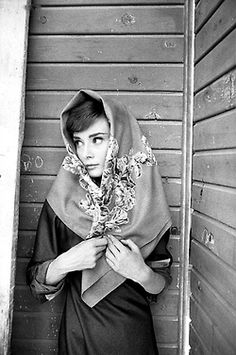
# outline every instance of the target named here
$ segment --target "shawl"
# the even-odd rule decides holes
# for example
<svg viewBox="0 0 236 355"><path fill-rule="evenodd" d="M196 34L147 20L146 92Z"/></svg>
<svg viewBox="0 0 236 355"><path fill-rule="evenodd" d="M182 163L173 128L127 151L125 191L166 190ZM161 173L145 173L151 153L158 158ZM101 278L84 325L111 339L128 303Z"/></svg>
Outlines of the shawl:
<svg viewBox="0 0 236 355"><path fill-rule="evenodd" d="M68 154L65 158L47 197L48 202L56 214L67 227L84 239L91 238L112 234L119 239L131 239L138 245L144 258L151 253L171 224L170 215L156 161L152 150L137 121L124 105L117 101L101 97L98 93L91 90L80 90L70 101L61 113L60 121L62 134ZM110 135L108 148L100 187L91 179L86 168L78 157L74 144L66 128L66 123L68 116L68 112L71 108L84 102L88 98L101 101L110 125ZM88 306L93 307L108 294L124 282L125 278L111 269L103 256L98 261L94 269L87 269L82 271L81 297Z"/></svg>

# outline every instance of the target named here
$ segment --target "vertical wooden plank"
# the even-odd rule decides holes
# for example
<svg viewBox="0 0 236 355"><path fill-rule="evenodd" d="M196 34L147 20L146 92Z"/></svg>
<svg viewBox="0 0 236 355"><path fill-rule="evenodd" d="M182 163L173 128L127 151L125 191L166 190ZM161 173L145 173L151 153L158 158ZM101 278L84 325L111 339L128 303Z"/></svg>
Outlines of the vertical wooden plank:
<svg viewBox="0 0 236 355"><path fill-rule="evenodd" d="M191 222L191 190L192 178L191 174L192 166L192 144L193 122L193 106L194 84L194 2L191 0L187 0L185 3L185 17L184 24L185 28L184 33L185 42L184 63L184 78L183 82L184 88L182 136L182 179L181 202L181 207L180 228L181 232L180 255L180 292L179 315L179 330L178 334L179 348L179 353L183 355L189 354L189 323L190 319L189 314L189 297L190 293L189 274L189 250Z"/></svg>
<svg viewBox="0 0 236 355"><path fill-rule="evenodd" d="M18 213L19 167L19 158L23 132L24 115L22 99L24 95L25 67L29 6L29 1L25 0L17 0L10 2L6 0L2 0L0 7L0 20L1 26L0 37L0 75L1 79L0 84L0 103L1 107L0 114L0 207L0 246L0 298L1 302L0 307L0 353L4 355L9 353L9 343L11 332L11 327L13 304L13 294L15 263L16 243L17 239Z"/></svg>

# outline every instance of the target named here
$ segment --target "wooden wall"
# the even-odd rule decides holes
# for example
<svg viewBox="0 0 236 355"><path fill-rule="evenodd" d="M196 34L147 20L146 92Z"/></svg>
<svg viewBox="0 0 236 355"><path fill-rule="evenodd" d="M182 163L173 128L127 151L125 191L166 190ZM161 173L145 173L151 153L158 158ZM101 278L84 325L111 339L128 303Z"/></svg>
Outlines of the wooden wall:
<svg viewBox="0 0 236 355"><path fill-rule="evenodd" d="M214 1L200 0L196 6L195 75L195 120L194 130L193 185L192 200L193 206L191 259L193 266L191 281L192 292L191 303L191 330L190 334L191 354L198 355L232 355L236 353L236 214L236 87L236 7L235 0Z"/></svg>
<svg viewBox="0 0 236 355"><path fill-rule="evenodd" d="M178 298L179 222L181 175L181 142L183 51L183 0L163 0L159 1L119 0L34 0L32 5L30 27L27 74L26 120L24 145L21 160L20 228L19 234L12 347L12 354L48 354L55 353L60 315L63 299L59 298L43 305L38 304L31 296L25 280L25 269L32 252L38 217L44 200L58 170L65 153L59 130L59 112L79 88L90 88L98 91L104 95L116 97L127 105L137 116L144 131L150 140L158 161L173 219L172 235L169 247L174 255L174 264L172 270L173 282L168 291L152 308L160 355L176 355L178 346Z"/></svg>

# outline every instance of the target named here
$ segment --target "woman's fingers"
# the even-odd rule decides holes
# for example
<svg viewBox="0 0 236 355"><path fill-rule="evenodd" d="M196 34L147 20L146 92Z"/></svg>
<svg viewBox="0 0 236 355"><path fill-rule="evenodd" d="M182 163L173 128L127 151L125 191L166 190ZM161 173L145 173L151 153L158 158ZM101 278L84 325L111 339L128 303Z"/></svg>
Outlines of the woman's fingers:
<svg viewBox="0 0 236 355"><path fill-rule="evenodd" d="M121 250L125 247L123 245L118 239L111 235L109 235L108 238L108 246L110 245L114 245L118 251L123 251Z"/></svg>
<svg viewBox="0 0 236 355"><path fill-rule="evenodd" d="M114 255L108 247L105 254L106 260L109 260L114 266L115 261L115 257Z"/></svg>
<svg viewBox="0 0 236 355"><path fill-rule="evenodd" d="M123 240L121 241L123 245L128 246L132 251L136 251L139 250L138 246L130 239L125 239L127 240Z"/></svg>
<svg viewBox="0 0 236 355"><path fill-rule="evenodd" d="M104 238L95 238L91 239L96 247L100 247L104 246L105 247L108 243L107 238L103 237Z"/></svg>
<svg viewBox="0 0 236 355"><path fill-rule="evenodd" d="M97 253L96 256L96 260L100 259L104 254L104 253L105 252L101 251Z"/></svg>

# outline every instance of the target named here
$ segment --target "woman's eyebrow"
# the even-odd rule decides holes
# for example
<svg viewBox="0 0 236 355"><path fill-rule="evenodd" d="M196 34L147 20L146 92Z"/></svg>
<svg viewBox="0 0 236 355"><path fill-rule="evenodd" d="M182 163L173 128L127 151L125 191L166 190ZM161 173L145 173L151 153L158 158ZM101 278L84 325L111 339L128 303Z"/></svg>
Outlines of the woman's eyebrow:
<svg viewBox="0 0 236 355"><path fill-rule="evenodd" d="M90 135L89 134L89 138L92 138L98 135L108 135L108 133L106 132L96 132L98 133L94 133Z"/></svg>

